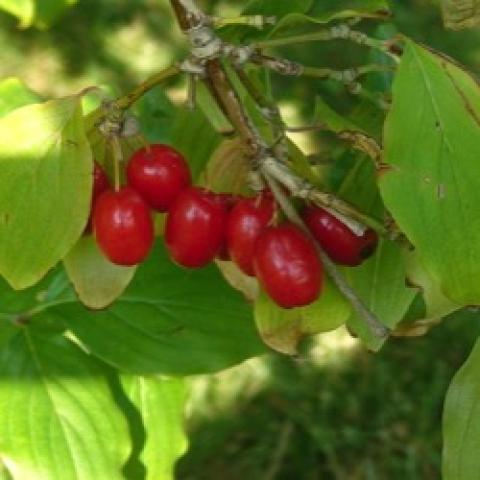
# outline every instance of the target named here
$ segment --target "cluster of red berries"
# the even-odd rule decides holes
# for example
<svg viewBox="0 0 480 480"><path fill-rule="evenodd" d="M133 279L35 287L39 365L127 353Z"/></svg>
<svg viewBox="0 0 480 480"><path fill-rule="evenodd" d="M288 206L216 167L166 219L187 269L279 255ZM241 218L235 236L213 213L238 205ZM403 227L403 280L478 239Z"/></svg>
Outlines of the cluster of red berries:
<svg viewBox="0 0 480 480"><path fill-rule="evenodd" d="M172 258L177 264L190 268L203 267L216 258L234 261L246 275L256 276L267 293L280 307L291 308L310 304L320 296L323 280L323 268L312 241L301 229L287 221L276 226L276 204L272 195L266 191L252 198L239 197L228 193L216 193L191 185L191 176L188 165L180 153L167 145L152 145L135 152L128 163L126 171L127 185L116 191L111 189L107 176L98 164L95 165L91 223L99 246L109 260L119 265L133 265L145 260L155 240L151 211L168 212L165 229L165 243ZM309 205L303 212L303 219L315 238L335 263L353 266L358 265L374 251L377 241L376 233L369 229L362 235L357 235L339 219L326 210Z"/></svg>

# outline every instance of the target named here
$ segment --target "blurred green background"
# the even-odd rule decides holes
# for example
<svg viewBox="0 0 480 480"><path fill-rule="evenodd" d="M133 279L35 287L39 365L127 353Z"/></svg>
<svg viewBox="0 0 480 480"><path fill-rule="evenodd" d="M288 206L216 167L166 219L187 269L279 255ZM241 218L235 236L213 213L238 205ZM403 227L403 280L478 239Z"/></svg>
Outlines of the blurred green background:
<svg viewBox="0 0 480 480"><path fill-rule="evenodd" d="M465 359L480 331L479 313L465 311L448 319L426 337L417 339L394 339L377 355L369 354L342 329L312 340L295 359L274 355L254 360L215 376L192 378L187 424L191 437L190 451L178 466L178 478L185 480L276 480L440 479L441 443L441 414L444 395L452 376ZM166 0L79 0L52 28L43 31L33 28L21 30L15 18L0 12L0 79L16 75L44 97L64 95L91 85L105 85L118 92L126 91L146 77L181 57L185 43L173 19ZM480 32L475 30L453 33L444 30L436 2L424 0L398 0L393 2L394 21L382 31L400 31L457 59L476 74L480 73ZM328 92L322 83L277 78L274 90L281 93L279 99L287 117L297 124L308 119L314 94ZM311 65L344 68L362 63L362 52L352 47L338 50L335 45L292 46L285 52L289 57ZM246 1L204 1L204 7L228 17L239 13ZM185 98L181 82L169 84L168 90L171 98L180 103ZM375 24L366 22L366 28L375 32Z"/></svg>

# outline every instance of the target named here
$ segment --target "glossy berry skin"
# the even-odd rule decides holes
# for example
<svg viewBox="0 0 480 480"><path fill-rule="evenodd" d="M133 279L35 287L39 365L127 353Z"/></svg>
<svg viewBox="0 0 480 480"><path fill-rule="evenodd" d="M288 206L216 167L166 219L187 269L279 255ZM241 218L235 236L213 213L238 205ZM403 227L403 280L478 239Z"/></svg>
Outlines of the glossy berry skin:
<svg viewBox="0 0 480 480"><path fill-rule="evenodd" d="M254 267L256 275L267 294L280 306L284 308L290 308L304 306L313 302L319 297L323 282L323 268L311 240L297 227L289 222L276 227L269 227L261 233L255 244Z"/></svg>
<svg viewBox="0 0 480 480"><path fill-rule="evenodd" d="M222 205L229 211L232 209L240 198L239 196L232 193L216 193L212 195L214 195L215 201Z"/></svg>
<svg viewBox="0 0 480 480"><path fill-rule="evenodd" d="M92 229L92 223L93 211L97 200L100 195L107 190L110 189L110 182L102 166L95 161L94 163L93 180L92 194L90 215L87 224L85 228L85 233L91 233Z"/></svg>
<svg viewBox="0 0 480 480"><path fill-rule="evenodd" d="M255 276L253 260L256 241L264 229L268 226L272 219L274 214L275 206L274 199L270 196L261 195L254 198L243 199L239 201L229 214L226 237L228 249L231 258L246 275Z"/></svg>
<svg viewBox="0 0 480 480"><path fill-rule="evenodd" d="M95 206L93 218L94 231L97 243L104 254L112 263L125 266L135 265L143 261L150 252L154 239L154 227L149 207L138 193L127 185L117 192L110 190L103 193L98 199Z"/></svg>
<svg viewBox="0 0 480 480"><path fill-rule="evenodd" d="M332 260L338 264L348 266L358 266L375 251L378 241L378 235L371 229L367 229L363 235L359 236L354 233L346 224L326 210L315 206L309 206L304 211L302 216L306 224L318 242Z"/></svg>
<svg viewBox="0 0 480 480"><path fill-rule="evenodd" d="M165 239L167 247L173 260L180 265L190 268L196 268L204 266L213 260L220 250L224 241L228 211L224 202L220 201L214 193L195 187L191 187L181 192L171 207L167 217L165 232Z"/></svg>
<svg viewBox="0 0 480 480"><path fill-rule="evenodd" d="M215 200L226 208L227 212L230 212L234 207L241 197L231 193L215 193ZM228 261L231 260L230 254L228 250L227 241L226 237L225 237L221 247L217 255L217 258L224 261Z"/></svg>
<svg viewBox="0 0 480 480"><path fill-rule="evenodd" d="M160 212L167 212L173 202L180 192L191 184L191 176L189 167L182 155L170 146L159 144L154 144L147 148L142 148L136 151L132 156L127 167L127 176L128 184L138 191L151 208Z"/></svg>

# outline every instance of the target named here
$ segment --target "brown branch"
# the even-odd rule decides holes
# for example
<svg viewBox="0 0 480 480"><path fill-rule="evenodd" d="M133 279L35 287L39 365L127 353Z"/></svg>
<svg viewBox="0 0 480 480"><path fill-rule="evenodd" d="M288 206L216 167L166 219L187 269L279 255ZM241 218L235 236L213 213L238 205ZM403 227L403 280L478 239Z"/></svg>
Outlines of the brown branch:
<svg viewBox="0 0 480 480"><path fill-rule="evenodd" d="M304 230L311 237L310 233L293 206L283 193L275 177L270 171L269 162L263 161L268 151L267 146L251 120L219 59L215 58L205 61L205 71L209 87L213 89L214 95L240 137L246 144L251 159L259 162L264 176L272 190L272 192L287 216ZM329 274L333 281L376 336L383 338L388 337L389 331L364 304L354 291L347 283L338 269L315 242L315 244ZM170 0L178 18L179 24L184 31L188 31L192 27L201 25L201 17L198 13L194 0ZM187 10L186 6L190 6L191 10Z"/></svg>
<svg viewBox="0 0 480 480"><path fill-rule="evenodd" d="M189 30L201 24L205 17L199 10L198 8L192 0L170 0L170 2L180 27L184 32Z"/></svg>
<svg viewBox="0 0 480 480"><path fill-rule="evenodd" d="M227 116L239 135L245 142L252 158L257 157L263 147L265 147L264 143L256 130L242 104L231 82L221 64L219 60L211 60L206 63L206 69L207 77L216 97Z"/></svg>

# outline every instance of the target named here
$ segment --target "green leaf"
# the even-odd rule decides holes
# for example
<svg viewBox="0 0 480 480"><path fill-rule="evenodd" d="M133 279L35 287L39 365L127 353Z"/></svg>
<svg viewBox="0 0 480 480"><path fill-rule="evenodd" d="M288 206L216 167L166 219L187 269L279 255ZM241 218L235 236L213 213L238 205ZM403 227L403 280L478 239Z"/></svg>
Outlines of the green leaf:
<svg viewBox="0 0 480 480"><path fill-rule="evenodd" d="M349 119L341 115L331 107L318 95L315 100L315 106L314 121L322 122L331 132L340 133L344 131L355 131L364 132L363 128L357 125Z"/></svg>
<svg viewBox="0 0 480 480"><path fill-rule="evenodd" d="M295 14L302 14L307 12L314 2L314 0L277 0L273 2L270 0L251 0L243 10L242 15L255 15L272 16L276 18L280 23L282 18ZM266 26L260 31L251 27L239 26L222 28L222 37L228 40L237 42L251 40L258 37L264 37L275 28Z"/></svg>
<svg viewBox="0 0 480 480"><path fill-rule="evenodd" d="M381 110L373 106L370 102L364 101L359 102L351 112L346 115L342 115L337 112L324 100L317 95L315 105L314 122L325 124L327 129L338 134L344 134L344 139L355 142L356 139L360 143L369 137L380 139L384 121L384 115Z"/></svg>
<svg viewBox="0 0 480 480"><path fill-rule="evenodd" d="M392 328L400 322L408 310L416 295L416 290L407 287L405 283L406 271L404 259L399 247L391 241L381 240L374 256L359 267L346 269L347 278L353 288L369 309L375 313L383 324ZM376 351L380 349L384 342L373 335L362 319L354 312L346 323L358 335L369 349Z"/></svg>
<svg viewBox="0 0 480 480"><path fill-rule="evenodd" d="M448 390L445 403L443 417L443 436L444 440L442 474L443 480L477 480L480 472L480 458L478 454L480 442L480 340L478 340L468 359L455 376Z"/></svg>
<svg viewBox="0 0 480 480"><path fill-rule="evenodd" d="M41 305L55 301L68 295L69 283L64 273L55 270L50 273L39 283L34 286L19 292L11 289L7 282L0 278L0 317L10 320L16 316L24 313Z"/></svg>
<svg viewBox="0 0 480 480"><path fill-rule="evenodd" d="M255 304L254 310L257 327L262 338L266 344L275 350L290 355L296 354L299 342L306 336L334 330L345 323L350 314L350 306L330 281L326 281L321 296L317 301L305 307L290 309L283 309L277 306L263 291Z"/></svg>
<svg viewBox="0 0 480 480"><path fill-rule="evenodd" d="M269 15L281 17L294 12L304 12L308 10L314 2L313 0L277 0L273 2L270 0L251 0L246 7L243 12L244 15Z"/></svg>
<svg viewBox="0 0 480 480"><path fill-rule="evenodd" d="M64 12L66 8L71 6L78 2L75 0L36 0L36 6L34 23L37 28L42 29L46 29L56 22Z"/></svg>
<svg viewBox="0 0 480 480"><path fill-rule="evenodd" d="M0 0L0 8L17 17L20 21L20 26L24 28L29 27L33 24L40 29L44 29L49 27L59 18L66 8L75 4L78 0Z"/></svg>
<svg viewBox="0 0 480 480"><path fill-rule="evenodd" d="M17 17L20 21L20 27L26 27L30 26L34 17L35 9L35 5L34 0L0 0L0 8L13 15Z"/></svg>
<svg viewBox="0 0 480 480"><path fill-rule="evenodd" d="M384 215L384 209L377 186L375 166L371 158L362 153L354 151L348 151L342 159L337 161L339 164L342 160L348 165L334 165L332 174L338 174L338 170L342 170L343 174L340 184L336 192L337 196L345 200L355 206L364 213L374 216L379 219L382 219Z"/></svg>
<svg viewBox="0 0 480 480"><path fill-rule="evenodd" d="M417 249L420 260L447 297L454 302L463 305L480 303L480 204L478 197L480 174L478 163L480 156L480 88L470 75L447 59L407 40L405 51L394 83L392 107L385 126L385 162L391 167L380 179L380 189L386 205L401 229Z"/></svg>
<svg viewBox="0 0 480 480"><path fill-rule="evenodd" d="M438 283L436 283L422 265L416 253L412 252L407 254L407 275L409 282L420 288L426 305L425 320L435 320L443 318L461 308L461 306L453 302L446 297L440 289Z"/></svg>
<svg viewBox="0 0 480 480"><path fill-rule="evenodd" d="M197 102L200 109L213 129L217 132L231 131L233 129L232 125L214 99L210 91L202 82L197 85Z"/></svg>
<svg viewBox="0 0 480 480"><path fill-rule="evenodd" d="M308 24L325 24L337 20L342 20L352 18L386 18L389 14L389 7L386 0L329 0L313 2L312 8L306 12L299 13L297 12L286 15L276 24L275 28L271 31L269 36L277 36L280 32L284 35L286 31L291 32L303 27Z"/></svg>
<svg viewBox="0 0 480 480"><path fill-rule="evenodd" d="M39 97L29 89L17 78L11 77L0 82L0 117L5 115L16 109L29 104L39 102Z"/></svg>
<svg viewBox="0 0 480 480"><path fill-rule="evenodd" d="M242 293L248 302L253 302L258 298L260 291L258 280L254 277L249 276L242 272L238 266L233 261L223 261L217 259L215 262L226 282L234 288Z"/></svg>
<svg viewBox="0 0 480 480"><path fill-rule="evenodd" d="M202 183L212 191L223 192L248 193L247 180L250 167L246 154L246 150L244 142L238 138L224 140L213 153L202 178Z"/></svg>
<svg viewBox="0 0 480 480"><path fill-rule="evenodd" d="M390 10L387 0L326 0L328 1L314 2L313 8L309 12L309 16L319 22L325 22L337 19L341 19L354 17L373 18L381 18L389 15Z"/></svg>
<svg viewBox="0 0 480 480"><path fill-rule="evenodd" d="M221 135L214 129L209 121L207 114L198 109L193 111L187 108L182 108L177 111L172 133L171 136L171 144L176 146L188 160L194 178L197 178L204 169L213 153L223 139Z"/></svg>
<svg viewBox="0 0 480 480"><path fill-rule="evenodd" d="M130 442L126 421L117 409L100 365L78 347L60 335L46 334L34 326L18 328L17 334L0 353L0 370L2 377L0 384L0 457L16 480L61 480L122 479L121 469L129 454Z"/></svg>
<svg viewBox="0 0 480 480"><path fill-rule="evenodd" d="M21 289L32 285L40 280L74 245L82 233L89 213L92 182L92 163L91 152L84 131L79 95L39 104L30 105L17 109L0 119L0 272L14 288Z"/></svg>
<svg viewBox="0 0 480 480"><path fill-rule="evenodd" d="M87 309L78 301L63 271L53 273L35 287L19 293L15 292L4 282L0 282L0 304L4 313L0 312L0 326L3 336L3 319L7 324L16 319L28 320L61 329L66 327L76 334L89 351L124 371L136 373L158 373L182 375L217 371L266 352L256 333L251 310L241 295L229 287L214 266L195 271L187 271L172 264L164 249L157 245L149 259L139 268L134 280L124 294L109 309L94 311Z"/></svg>
<svg viewBox="0 0 480 480"><path fill-rule="evenodd" d="M174 106L165 93L163 88L158 87L145 94L135 105L135 112L140 122L142 134L152 143L167 143L171 141L172 129L175 119L176 112Z"/></svg>
<svg viewBox="0 0 480 480"><path fill-rule="evenodd" d="M16 330L12 323L10 318L4 314L0 314L0 350L4 348L4 346L8 344L12 337L16 334Z"/></svg>
<svg viewBox="0 0 480 480"><path fill-rule="evenodd" d="M395 336L413 337L422 336L428 333L428 331L438 324L449 315L463 307L456 304L447 298L440 289L439 285L432 278L420 262L417 252L412 252L405 252L406 266L408 283L415 286L419 292L406 314L401 323L396 326L395 331Z"/></svg>
<svg viewBox="0 0 480 480"><path fill-rule="evenodd" d="M83 236L64 260L65 268L81 302L86 306L93 309L102 309L109 305L121 295L132 279L136 271L136 267L124 267L112 264L100 251L93 236Z"/></svg>
<svg viewBox="0 0 480 480"><path fill-rule="evenodd" d="M182 379L165 378L154 376L145 377L141 376L132 376L124 375L121 380L126 394L138 410L142 418L146 434L145 444L140 458L145 466L147 473L145 480L174 480L174 464L187 450L187 440L183 426L184 420L184 412L186 397L186 388L185 383Z"/></svg>
<svg viewBox="0 0 480 480"><path fill-rule="evenodd" d="M256 334L251 310L240 294L229 287L213 265L196 271L185 270L173 264L162 247L157 244L150 258L138 268L135 278L122 296L108 309L92 312L77 304L66 304L50 309L51 314L62 318L67 326L92 353L123 371L135 373L160 373L174 375L184 375L217 371L236 364L250 357L262 354L264 350Z"/></svg>

